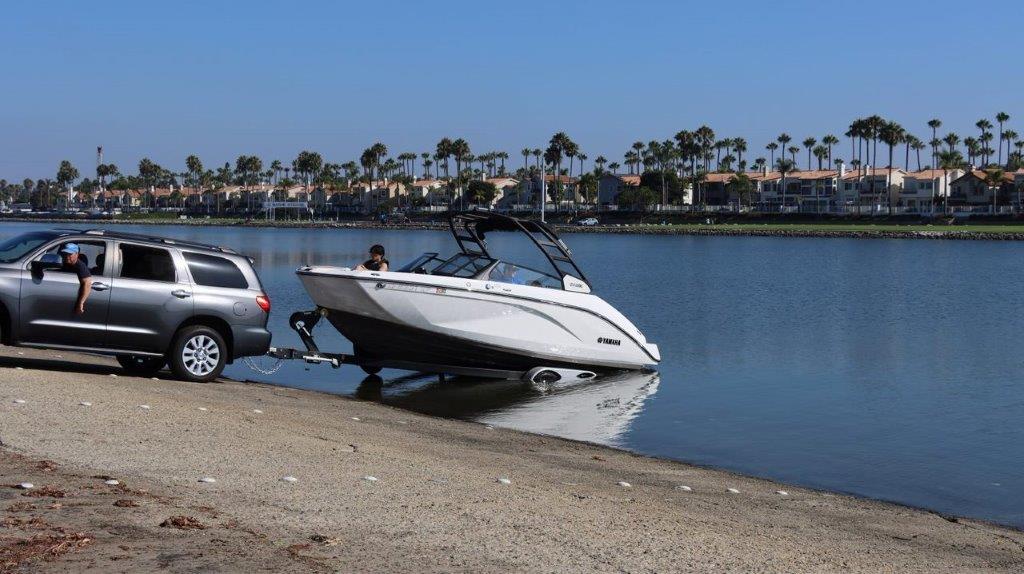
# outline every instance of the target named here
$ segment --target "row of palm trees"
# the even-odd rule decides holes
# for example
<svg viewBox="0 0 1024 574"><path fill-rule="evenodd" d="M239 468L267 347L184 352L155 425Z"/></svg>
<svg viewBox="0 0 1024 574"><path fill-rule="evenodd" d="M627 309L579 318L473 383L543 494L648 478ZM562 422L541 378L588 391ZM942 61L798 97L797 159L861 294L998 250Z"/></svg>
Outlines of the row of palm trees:
<svg viewBox="0 0 1024 574"><path fill-rule="evenodd" d="M953 169L974 166L1012 170L1023 166L1024 142L1008 125L1010 115L999 111L993 119L981 118L975 125L979 134L963 137L953 132L940 136L941 119L926 122L932 136L926 142L896 122L874 115L853 120L844 134L850 143L848 163L835 156L841 140L836 135L810 136L798 142L785 132L763 146L768 157L748 158L749 143L742 137L718 138L710 126L678 131L671 139L633 142L623 155L622 164L597 155L591 174L617 173L624 165L629 175L660 171L662 202L668 203L668 191L663 176L670 171L691 181L701 203L701 183L707 173L773 169L785 176L799 169L798 153L806 152L805 170L822 169L843 163L862 172L880 166L897 167L897 153L902 152L902 167L910 171L912 155L917 168ZM474 155L466 139L443 137L430 152L402 152L391 158L388 146L378 141L364 150L357 161L327 163L318 152L302 151L288 166L275 159L265 168L260 157L244 154L216 169L207 169L195 153L185 158L185 172L175 173L146 158L139 161L137 175L123 175L115 164L98 164L95 180L82 182L88 189L135 189L175 185L191 188L193 194L229 185L241 185L243 190L262 182L280 187L298 184L345 190L357 182L372 182L387 178L408 181L417 177L417 162L423 177L446 180L456 193L471 179L511 175L530 180L540 173L572 176L585 174L588 157L564 131L553 134L546 148L521 148L522 166L509 175L507 168L508 152L494 151ZM58 169L57 184L66 188L78 180L78 172L67 160ZM565 191L563 178L553 179L553 195L560 198ZM930 150L931 163L923 164L921 151ZM884 161L878 161L879 142L886 154ZM4 183L8 196L18 186Z"/></svg>

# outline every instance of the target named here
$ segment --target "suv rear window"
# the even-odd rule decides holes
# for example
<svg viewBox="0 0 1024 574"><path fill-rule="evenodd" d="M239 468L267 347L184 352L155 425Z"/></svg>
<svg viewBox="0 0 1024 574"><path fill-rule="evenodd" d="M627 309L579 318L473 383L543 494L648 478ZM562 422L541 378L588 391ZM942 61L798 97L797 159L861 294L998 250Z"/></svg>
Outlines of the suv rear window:
<svg viewBox="0 0 1024 574"><path fill-rule="evenodd" d="M127 244L121 244L120 248L122 263L120 276L124 278L169 282L176 282L176 276L174 264L171 255L167 250Z"/></svg>
<svg viewBox="0 0 1024 574"><path fill-rule="evenodd" d="M226 258L190 252L184 252L183 254L195 282L200 285L216 287L247 289L249 285L242 272L234 262Z"/></svg>

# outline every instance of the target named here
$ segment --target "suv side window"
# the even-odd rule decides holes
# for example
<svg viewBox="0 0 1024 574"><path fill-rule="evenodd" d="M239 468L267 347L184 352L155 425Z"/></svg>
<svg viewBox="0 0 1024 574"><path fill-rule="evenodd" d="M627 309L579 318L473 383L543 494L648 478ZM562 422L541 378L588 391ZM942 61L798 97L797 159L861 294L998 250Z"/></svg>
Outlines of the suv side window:
<svg viewBox="0 0 1024 574"><path fill-rule="evenodd" d="M92 276L100 276L105 275L105 254L106 246L105 242L100 241L96 242L90 241L75 241L63 241L47 250L44 254L59 255L60 248L69 243L76 243L80 248L80 253L79 257L84 261L89 268ZM55 271L64 272L63 268Z"/></svg>
<svg viewBox="0 0 1024 574"><path fill-rule="evenodd" d="M121 257L121 268L120 277L143 280L167 282L176 282L176 276L174 263L170 252L164 249L127 244L123 244L119 246Z"/></svg>
<svg viewBox="0 0 1024 574"><path fill-rule="evenodd" d="M182 252L194 280L196 284L214 287L247 289L249 285L242 272L234 262L226 258L191 252Z"/></svg>

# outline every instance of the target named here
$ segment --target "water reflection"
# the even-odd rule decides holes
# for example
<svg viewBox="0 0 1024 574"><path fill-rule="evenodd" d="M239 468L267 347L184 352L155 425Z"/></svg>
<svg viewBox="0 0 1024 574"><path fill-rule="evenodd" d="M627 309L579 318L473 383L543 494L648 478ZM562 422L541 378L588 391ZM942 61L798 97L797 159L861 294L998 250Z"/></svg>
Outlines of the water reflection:
<svg viewBox="0 0 1024 574"><path fill-rule="evenodd" d="M660 380L658 372L628 372L584 382L558 383L543 387L520 381L500 381L464 378L441 379L432 375L415 375L383 381L376 377L367 377L355 392L356 397L437 416L468 419L520 430L616 446L643 409L645 401L657 391Z"/></svg>

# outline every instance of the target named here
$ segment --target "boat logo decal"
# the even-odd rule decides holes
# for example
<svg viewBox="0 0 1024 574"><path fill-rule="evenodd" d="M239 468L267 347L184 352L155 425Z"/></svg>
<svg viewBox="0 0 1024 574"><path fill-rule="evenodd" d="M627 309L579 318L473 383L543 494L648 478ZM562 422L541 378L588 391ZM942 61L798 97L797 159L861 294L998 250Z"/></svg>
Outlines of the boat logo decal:
<svg viewBox="0 0 1024 574"><path fill-rule="evenodd" d="M603 337L599 337L597 341L598 343L618 346L621 345L621 341L618 339L614 339Z"/></svg>
<svg viewBox="0 0 1024 574"><path fill-rule="evenodd" d="M442 287L437 287L435 291L438 294L444 294L446 293L446 289Z"/></svg>
<svg viewBox="0 0 1024 574"><path fill-rule="evenodd" d="M385 284L383 282L379 282L375 285L377 289L381 289L385 288Z"/></svg>

